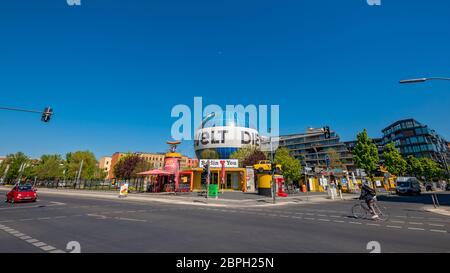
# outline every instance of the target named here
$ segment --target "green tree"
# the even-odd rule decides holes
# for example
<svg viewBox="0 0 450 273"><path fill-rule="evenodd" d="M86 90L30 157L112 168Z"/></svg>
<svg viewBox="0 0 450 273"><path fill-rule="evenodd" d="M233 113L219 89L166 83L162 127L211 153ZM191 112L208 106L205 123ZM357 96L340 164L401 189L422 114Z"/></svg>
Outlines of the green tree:
<svg viewBox="0 0 450 273"><path fill-rule="evenodd" d="M384 165L389 172L397 176L400 176L405 174L407 170L407 166L408 164L406 160L402 157L398 150L395 146L393 142L386 144L383 154L385 160Z"/></svg>
<svg viewBox="0 0 450 273"><path fill-rule="evenodd" d="M35 175L38 179L49 180L54 180L63 178L64 174L65 162L60 155L54 154L56 155L42 155L39 162L35 167Z"/></svg>
<svg viewBox="0 0 450 273"><path fill-rule="evenodd" d="M434 178L438 178L442 177L443 173L443 169L441 168L439 164L429 158L421 158L419 159L423 168L423 175L426 179L428 181L433 179Z"/></svg>
<svg viewBox="0 0 450 273"><path fill-rule="evenodd" d="M235 159L239 160L239 165L240 167L244 167L247 165L252 165L256 163L258 162L253 163L256 160L250 160L252 156L259 158L264 158L260 155L263 154L267 159L267 156L258 149L260 148L250 145L241 148L236 151L230 155L230 159ZM260 159L260 160L264 160L265 158L264 159Z"/></svg>
<svg viewBox="0 0 450 273"><path fill-rule="evenodd" d="M414 176L419 178L423 176L424 169L423 168L422 162L417 158L411 155L409 155L406 159L407 164L406 169L406 173L409 175Z"/></svg>
<svg viewBox="0 0 450 273"><path fill-rule="evenodd" d="M67 170L66 177L73 179L75 179L76 175L79 170L82 160L83 164L82 171L80 177L81 179L85 179L90 180L96 178L96 174L98 174L98 168L97 161L94 154L89 151L78 151L66 154L66 158Z"/></svg>
<svg viewBox="0 0 450 273"><path fill-rule="evenodd" d="M379 158L378 151L376 146L368 136L366 128L362 132L358 133L357 138L357 144L353 150L353 158L356 166L361 169L364 169L367 173L372 183L374 183L373 174L377 168L379 163Z"/></svg>
<svg viewBox="0 0 450 273"><path fill-rule="evenodd" d="M301 172L302 168L300 162L289 154L289 149L283 147L277 149L275 155L274 163L279 164L281 165L282 173L286 181L291 182L299 180L301 176Z"/></svg>
<svg viewBox="0 0 450 273"><path fill-rule="evenodd" d="M6 158L2 163L0 167L0 178L5 178L4 182L7 183L14 183L19 177L20 175L23 179L24 178L23 173L25 172L20 173L20 170L22 166L26 166L30 163L30 159L23 153L19 152L15 154L9 154Z"/></svg>

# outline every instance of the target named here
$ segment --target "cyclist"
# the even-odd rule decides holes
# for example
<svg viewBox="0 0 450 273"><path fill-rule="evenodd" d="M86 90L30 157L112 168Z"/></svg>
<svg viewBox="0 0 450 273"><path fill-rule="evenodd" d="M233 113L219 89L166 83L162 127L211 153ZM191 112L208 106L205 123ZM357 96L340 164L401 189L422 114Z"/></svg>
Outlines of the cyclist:
<svg viewBox="0 0 450 273"><path fill-rule="evenodd" d="M366 203L372 215L372 219L378 219L379 217L376 213L374 207L374 205L376 197L376 192L370 187L368 182L364 180L362 186L361 190L361 194L359 198L360 200L364 200Z"/></svg>

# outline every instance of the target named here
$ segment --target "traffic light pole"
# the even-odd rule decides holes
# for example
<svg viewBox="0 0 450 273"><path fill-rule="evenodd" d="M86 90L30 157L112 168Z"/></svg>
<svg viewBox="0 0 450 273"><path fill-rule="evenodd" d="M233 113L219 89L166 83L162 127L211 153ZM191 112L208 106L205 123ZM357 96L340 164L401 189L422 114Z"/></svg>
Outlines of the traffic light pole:
<svg viewBox="0 0 450 273"><path fill-rule="evenodd" d="M40 111L27 109L17 108L8 107L0 106L0 110L16 111L21 112L34 113L43 115L42 116L42 121L47 122L49 121L53 113L52 109L49 107L45 108L44 111Z"/></svg>

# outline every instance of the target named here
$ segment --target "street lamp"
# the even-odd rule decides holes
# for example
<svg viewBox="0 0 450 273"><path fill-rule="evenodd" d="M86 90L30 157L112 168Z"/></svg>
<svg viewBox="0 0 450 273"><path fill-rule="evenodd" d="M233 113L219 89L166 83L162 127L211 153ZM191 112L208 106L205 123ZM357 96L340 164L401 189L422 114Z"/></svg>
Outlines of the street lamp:
<svg viewBox="0 0 450 273"><path fill-rule="evenodd" d="M402 84L420 83L432 80L445 80L450 81L450 78L446 77L432 77L426 78L425 77L421 78L409 79L404 80L400 80L399 83Z"/></svg>

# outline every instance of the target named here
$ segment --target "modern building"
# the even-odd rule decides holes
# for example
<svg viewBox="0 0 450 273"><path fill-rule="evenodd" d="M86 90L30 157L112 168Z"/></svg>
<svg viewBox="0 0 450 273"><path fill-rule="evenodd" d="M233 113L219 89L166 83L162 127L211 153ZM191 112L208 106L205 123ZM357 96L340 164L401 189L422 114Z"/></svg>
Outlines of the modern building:
<svg viewBox="0 0 450 273"><path fill-rule="evenodd" d="M278 143L279 147L285 147L289 149L291 155L299 160L303 166L315 168L326 169L327 167L327 162L330 163L330 157L336 157L335 159L339 160L343 169L349 170L353 168L352 156L345 143L341 142L339 136L336 132L331 130L329 139L325 137L325 130L323 129L308 128L305 133L294 134L279 136ZM263 145L264 146L263 150L268 150L268 145L265 141Z"/></svg>
<svg viewBox="0 0 450 273"><path fill-rule="evenodd" d="M404 158L411 155L417 158L421 158L424 157L429 158L438 163L445 169L450 161L450 150L447 141L434 130L423 124L411 118L397 121L382 130L383 136L383 145L393 142Z"/></svg>

